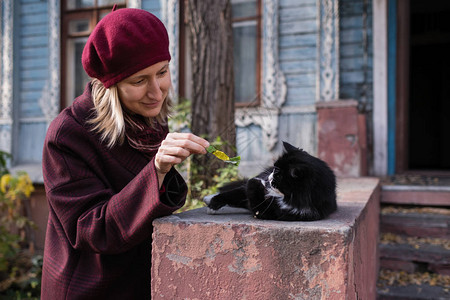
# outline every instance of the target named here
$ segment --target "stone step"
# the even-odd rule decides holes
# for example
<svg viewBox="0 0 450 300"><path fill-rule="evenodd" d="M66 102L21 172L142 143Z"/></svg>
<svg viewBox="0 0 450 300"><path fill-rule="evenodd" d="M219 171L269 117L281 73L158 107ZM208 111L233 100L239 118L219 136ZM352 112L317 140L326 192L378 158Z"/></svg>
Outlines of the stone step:
<svg viewBox="0 0 450 300"><path fill-rule="evenodd" d="M402 299L406 300L421 299L450 299L450 276L428 273L423 273L417 272L413 273L393 271L381 269L379 278L377 284L377 299L380 300Z"/></svg>
<svg viewBox="0 0 450 300"><path fill-rule="evenodd" d="M446 208L422 207L385 206L381 209L380 226L380 231L383 233L391 233L408 236L423 237L433 237L445 239L450 239L450 209Z"/></svg>

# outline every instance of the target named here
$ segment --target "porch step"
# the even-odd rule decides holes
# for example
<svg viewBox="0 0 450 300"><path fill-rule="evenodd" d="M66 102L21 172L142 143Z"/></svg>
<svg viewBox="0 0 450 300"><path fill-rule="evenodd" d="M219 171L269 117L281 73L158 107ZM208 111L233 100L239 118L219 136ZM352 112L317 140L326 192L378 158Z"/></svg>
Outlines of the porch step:
<svg viewBox="0 0 450 300"><path fill-rule="evenodd" d="M384 205L381 209L380 226L380 242L379 246L380 260L380 267L393 270L401 270L410 272L423 271L450 275L450 209L442 207L406 206L388 206Z"/></svg>
<svg viewBox="0 0 450 300"><path fill-rule="evenodd" d="M417 299L450 299L450 177L413 176L409 175L395 175L383 181L381 197L380 234L379 252L381 269L378 280L377 291L379 300L402 299L408 300Z"/></svg>
<svg viewBox="0 0 450 300"><path fill-rule="evenodd" d="M423 205L436 206L450 206L450 187L444 186L397 186L383 185L382 190L381 199L382 203L401 204Z"/></svg>
<svg viewBox="0 0 450 300"><path fill-rule="evenodd" d="M409 273L401 271L391 271L382 269L380 272L380 276L377 285L378 296L377 297L378 300L391 300L395 299L412 300L419 300L424 299L428 300L433 299L437 300L450 299L450 276L446 276L426 273Z"/></svg>
<svg viewBox="0 0 450 300"><path fill-rule="evenodd" d="M420 237L432 237L450 239L450 208L422 207L416 207L385 206L381 208L380 225L380 231L386 233L392 233L400 235Z"/></svg>
<svg viewBox="0 0 450 300"><path fill-rule="evenodd" d="M450 275L450 240L446 239L432 238L419 238L399 236L391 233L385 233L381 235L381 243L379 244L380 262L381 268L393 270L398 270L410 272L431 272L443 275Z"/></svg>
<svg viewBox="0 0 450 300"><path fill-rule="evenodd" d="M388 204L417 205L435 206L450 207L450 177L437 177L414 175L396 175L388 178L384 178L382 184L381 202Z"/></svg>

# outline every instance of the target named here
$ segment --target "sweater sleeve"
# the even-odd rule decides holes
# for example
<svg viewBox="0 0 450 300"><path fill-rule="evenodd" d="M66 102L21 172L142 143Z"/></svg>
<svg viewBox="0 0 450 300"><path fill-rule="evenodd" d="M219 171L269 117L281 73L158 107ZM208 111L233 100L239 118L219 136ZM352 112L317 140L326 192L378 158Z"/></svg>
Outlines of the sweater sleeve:
<svg viewBox="0 0 450 300"><path fill-rule="evenodd" d="M157 176L153 160L149 163L120 190L115 190L114 186L107 182L104 176L99 176L99 171L91 166L88 160L61 139L46 140L43 157L43 167L47 196L50 209L49 221L58 229L60 238L67 239L73 248L105 254L123 253L152 236L152 221L156 218L170 214L184 204L187 188L181 175L174 169L167 175L166 191L160 196ZM84 150L92 156L96 155L94 148ZM165 197L166 201L161 201L160 197Z"/></svg>
<svg viewBox="0 0 450 300"><path fill-rule="evenodd" d="M185 198L180 197L184 190L185 182L183 178L180 178L178 173L173 167L166 176L163 183L162 188L160 191L160 201L168 206L180 208L185 203Z"/></svg>

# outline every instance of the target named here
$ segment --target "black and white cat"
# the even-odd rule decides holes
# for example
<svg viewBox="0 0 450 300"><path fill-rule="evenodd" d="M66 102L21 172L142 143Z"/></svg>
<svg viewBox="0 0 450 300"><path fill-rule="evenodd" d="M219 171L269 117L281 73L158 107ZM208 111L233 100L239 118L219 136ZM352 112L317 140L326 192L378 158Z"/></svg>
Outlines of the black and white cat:
<svg viewBox="0 0 450 300"><path fill-rule="evenodd" d="M334 173L325 162L283 141L284 153L275 161L274 166L266 169L256 177L240 181L232 182L219 189L219 193L205 197L204 201L211 210L216 211L226 205L245 208L251 210L255 218L263 219L293 221L312 221L322 219L326 217L337 209L336 196L336 179Z"/></svg>

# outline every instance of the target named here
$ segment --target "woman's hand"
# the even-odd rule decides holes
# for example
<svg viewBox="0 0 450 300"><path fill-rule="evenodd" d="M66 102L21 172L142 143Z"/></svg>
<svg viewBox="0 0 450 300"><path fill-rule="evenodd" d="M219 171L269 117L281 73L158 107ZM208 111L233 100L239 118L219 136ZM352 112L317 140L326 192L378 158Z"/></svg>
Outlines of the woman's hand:
<svg viewBox="0 0 450 300"><path fill-rule="evenodd" d="M155 166L158 173L159 182L161 187L164 177L170 170L173 166L182 162L192 154L206 154L206 149L209 145L209 142L191 133L169 133L165 140L163 140L159 149L155 157Z"/></svg>

